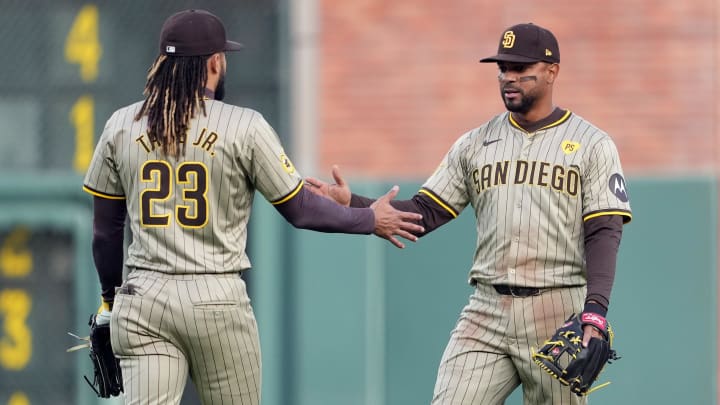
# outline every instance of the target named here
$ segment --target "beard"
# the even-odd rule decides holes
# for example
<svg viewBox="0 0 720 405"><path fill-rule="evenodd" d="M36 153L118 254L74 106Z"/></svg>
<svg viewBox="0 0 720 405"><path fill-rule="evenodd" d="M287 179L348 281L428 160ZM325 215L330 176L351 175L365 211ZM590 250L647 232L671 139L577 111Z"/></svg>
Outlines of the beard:
<svg viewBox="0 0 720 405"><path fill-rule="evenodd" d="M513 100L507 100L503 95L503 100L507 110L513 112L523 114L529 112L534 105L536 101L536 97L533 95L527 95L522 92L519 101L517 99Z"/></svg>
<svg viewBox="0 0 720 405"><path fill-rule="evenodd" d="M225 93L225 74L223 71L223 73L218 81L215 91L215 100L221 101L224 99Z"/></svg>

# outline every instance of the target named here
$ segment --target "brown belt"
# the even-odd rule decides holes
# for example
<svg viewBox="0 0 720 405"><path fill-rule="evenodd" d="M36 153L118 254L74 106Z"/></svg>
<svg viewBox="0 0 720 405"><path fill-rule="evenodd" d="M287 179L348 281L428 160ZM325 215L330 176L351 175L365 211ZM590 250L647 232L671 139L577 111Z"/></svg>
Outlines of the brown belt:
<svg viewBox="0 0 720 405"><path fill-rule="evenodd" d="M510 295L514 297L526 297L539 295L541 293L541 289L532 287L523 287L500 284L498 285L493 285L494 289L501 295Z"/></svg>

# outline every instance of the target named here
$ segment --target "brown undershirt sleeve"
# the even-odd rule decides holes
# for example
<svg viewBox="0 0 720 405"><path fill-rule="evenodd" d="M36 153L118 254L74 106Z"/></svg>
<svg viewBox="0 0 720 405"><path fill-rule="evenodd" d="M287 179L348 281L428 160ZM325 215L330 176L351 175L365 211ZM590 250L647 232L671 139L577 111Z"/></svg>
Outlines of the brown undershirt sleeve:
<svg viewBox="0 0 720 405"><path fill-rule="evenodd" d="M356 207L361 208L368 207L376 200L362 196L356 194L352 194L351 196L350 207Z"/></svg>
<svg viewBox="0 0 720 405"><path fill-rule="evenodd" d="M422 215L422 220L417 222L425 228L425 233L415 235L420 237L426 234L448 222L454 218L447 210L437 204L430 198L423 194L416 194L409 200L392 200L390 203L395 209L408 212L418 213ZM369 207L375 200L360 195L352 194L350 204L351 207Z"/></svg>
<svg viewBox="0 0 720 405"><path fill-rule="evenodd" d="M122 284L123 262L124 247L123 243L125 219L127 215L126 200L107 199L95 196L93 200L93 231L92 248L94 263L99 277L103 301L111 305L115 295L115 288Z"/></svg>
<svg viewBox="0 0 720 405"><path fill-rule="evenodd" d="M598 313L604 317L607 313L610 297L615 275L617 255L622 234L623 218L619 215L606 215L587 220L584 225L587 280L587 293L584 311Z"/></svg>
<svg viewBox="0 0 720 405"><path fill-rule="evenodd" d="M302 187L296 196L285 202L274 206L287 221L297 228L332 233L367 234L373 233L375 229L375 220L374 211L369 208L351 208L342 206L324 197L316 195Z"/></svg>

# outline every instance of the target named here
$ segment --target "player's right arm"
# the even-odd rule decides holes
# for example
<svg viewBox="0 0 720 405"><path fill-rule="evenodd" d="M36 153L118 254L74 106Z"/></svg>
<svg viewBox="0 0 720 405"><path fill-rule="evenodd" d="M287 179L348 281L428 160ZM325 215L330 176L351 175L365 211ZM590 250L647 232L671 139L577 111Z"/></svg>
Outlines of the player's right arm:
<svg viewBox="0 0 720 405"><path fill-rule="evenodd" d="M415 234L424 232L422 226L415 223L421 220L421 215L396 209L389 202L397 195L398 187L394 187L386 194L367 207L345 207L325 198L320 197L301 186L299 192L289 200L281 204L276 204L275 207L289 223L298 228L326 232L339 232L353 234L373 234L388 240L400 249L405 246L394 236L399 236L411 241L417 241Z"/></svg>
<svg viewBox="0 0 720 405"><path fill-rule="evenodd" d="M422 220L418 223L423 226L424 231L414 235L422 236L456 218L469 201L469 195L464 180L462 159L473 132L468 132L456 141L433 174L426 181L418 193L408 200L394 200L390 203L394 208L403 211L416 213L422 215ZM353 207L368 207L376 200L352 193L348 185L343 179L337 166L332 167L332 176L335 182L331 184L312 177L306 178L306 184L313 193L333 200L342 205ZM443 190L442 195L433 190Z"/></svg>
<svg viewBox="0 0 720 405"><path fill-rule="evenodd" d="M391 200L390 205L399 211L415 213L423 217L417 224L422 226L423 230L412 233L419 237L424 235L450 221L455 217L438 203L436 199L431 198L429 189L421 192L416 194L410 200ZM312 177L306 179L306 188L312 193L334 201L339 204L355 208L362 208L369 207L377 201L371 198L352 193L349 187L340 174L336 165L333 169L334 185Z"/></svg>
<svg viewBox="0 0 720 405"><path fill-rule="evenodd" d="M254 122L254 126L241 149L240 161L252 183L284 217L289 223L298 228L327 232L359 234L374 234L388 240L400 249L405 246L394 236L399 236L412 241L417 239L412 233L422 232L422 227L414 223L422 218L417 213L403 212L392 208L388 202L397 195L397 189L393 188L384 196L368 207L355 208L339 205L334 202L311 193L303 186L304 182L285 153L277 135L268 123L258 114Z"/></svg>

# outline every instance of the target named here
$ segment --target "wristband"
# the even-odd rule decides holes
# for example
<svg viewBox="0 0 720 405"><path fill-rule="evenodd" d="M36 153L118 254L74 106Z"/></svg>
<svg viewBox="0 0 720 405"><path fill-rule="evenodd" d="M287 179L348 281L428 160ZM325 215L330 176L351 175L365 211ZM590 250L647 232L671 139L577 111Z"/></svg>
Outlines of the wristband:
<svg viewBox="0 0 720 405"><path fill-rule="evenodd" d="M609 339L608 330L608 323L605 317L595 313L589 312L583 312L580 316L580 321L582 326L590 325L596 328L604 337L607 341Z"/></svg>

